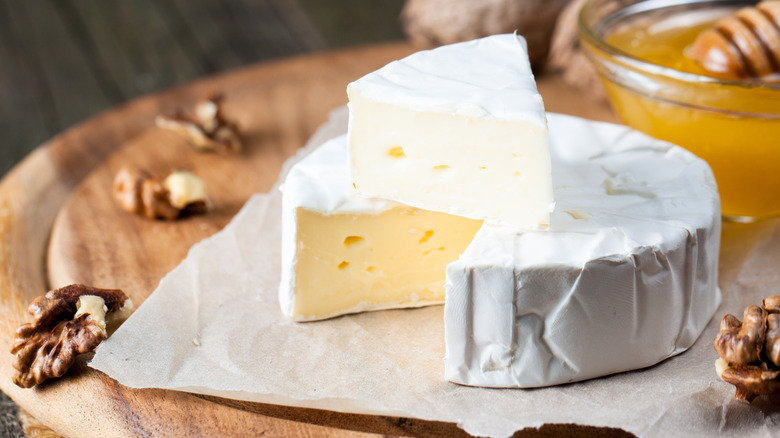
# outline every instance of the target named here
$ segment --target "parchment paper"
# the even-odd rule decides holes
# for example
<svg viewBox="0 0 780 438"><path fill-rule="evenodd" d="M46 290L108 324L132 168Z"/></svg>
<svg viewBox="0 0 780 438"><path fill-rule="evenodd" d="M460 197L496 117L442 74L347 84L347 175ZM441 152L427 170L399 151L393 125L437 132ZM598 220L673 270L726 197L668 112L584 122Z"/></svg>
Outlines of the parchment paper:
<svg viewBox="0 0 780 438"><path fill-rule="evenodd" d="M780 433L780 399L760 397L750 405L733 400L734 388L718 380L713 365L717 356L712 346L719 321L726 312L741 316L746 304L759 304L764 296L779 293L780 223L776 220L750 224L725 224L721 258L720 283L725 300L700 339L689 351L650 368L563 386L530 390L473 388L449 383L443 379L443 307L375 312L310 323L292 323L281 314L277 298L280 264L280 193L276 190L254 196L224 230L194 246L185 260L162 280L157 289L122 327L99 347L91 366L134 388L164 388L244 400L347 412L400 416L456 423L470 434L505 438L517 430L555 422L621 428L640 436L680 436L721 434L725 436L770 436ZM312 139L303 153L346 130L345 110L339 109Z"/></svg>

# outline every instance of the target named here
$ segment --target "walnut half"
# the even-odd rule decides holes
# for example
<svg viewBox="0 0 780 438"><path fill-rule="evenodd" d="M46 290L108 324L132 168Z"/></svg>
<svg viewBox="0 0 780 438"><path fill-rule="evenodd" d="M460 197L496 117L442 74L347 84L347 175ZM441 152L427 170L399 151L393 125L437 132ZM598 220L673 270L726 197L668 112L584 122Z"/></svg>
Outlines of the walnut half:
<svg viewBox="0 0 780 438"><path fill-rule="evenodd" d="M780 394L780 322L780 295L774 295L763 300L761 307L753 305L747 307L743 314L743 321L728 313L721 322L720 331L714 340L714 347L720 357L716 362L716 371L719 377L737 388L735 397L740 400L751 402L757 395Z"/></svg>
<svg viewBox="0 0 780 438"><path fill-rule="evenodd" d="M151 219L159 219L173 220L185 215L205 213L209 209L210 202L205 189L205 183L192 173L185 171L177 171L170 174L163 181L152 177L143 170L135 173L124 167L116 175L113 185L113 193L116 203L126 211L144 216Z"/></svg>
<svg viewBox="0 0 780 438"><path fill-rule="evenodd" d="M180 133L199 151L212 151L224 154L240 152L242 145L236 125L223 117L220 107L222 95L212 95L196 104L192 117L179 112L171 116L158 116L155 121L158 127Z"/></svg>
<svg viewBox="0 0 780 438"><path fill-rule="evenodd" d="M35 299L28 308L28 312L33 316L33 322L19 327L15 333L15 338L11 351L15 356L12 364L15 370L14 383L23 388L29 388L50 378L62 376L74 362L78 355L92 351L105 339L111 331L129 316L133 309L132 301L121 290L111 289L100 289L79 284L75 284L51 291Z"/></svg>

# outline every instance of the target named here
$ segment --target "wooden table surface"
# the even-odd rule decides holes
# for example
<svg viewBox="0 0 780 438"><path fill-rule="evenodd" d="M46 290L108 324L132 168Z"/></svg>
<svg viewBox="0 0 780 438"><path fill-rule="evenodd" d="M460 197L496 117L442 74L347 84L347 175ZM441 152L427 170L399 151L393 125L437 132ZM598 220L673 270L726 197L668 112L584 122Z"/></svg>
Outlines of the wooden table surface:
<svg viewBox="0 0 780 438"><path fill-rule="evenodd" d="M0 175L4 175L41 144L47 145L3 182L24 183L31 162L43 163L41 155L58 156L68 179L51 188L40 187L40 181L32 181L36 193L45 193L45 202L25 212L48 221L81 180L119 147L116 143L136 135L153 112L168 111L226 77L243 80L249 77L278 79L274 74L306 70L305 65L327 66L334 59L339 83L393 58L411 52L411 47L397 44L334 52L328 50L404 38L397 18L404 0L235 0L210 1L176 0L120 0L113 2L78 0L29 0L22 2L0 0ZM308 422L356 430L354 424L366 423L366 431L400 434L432 433L429 425L392 424L382 420L304 412L289 420L300 421L301 415L311 417ZM539 83L551 110L615 120L608 110L568 97L569 90L555 77ZM326 110L344 102L343 83L338 91L325 91L315 115L308 112L295 131L297 137L280 140L287 147L299 147L328 114ZM0 392L0 437L49 436L46 428L33 420L22 430L14 402ZM23 406L43 402L60 403L74 392L54 390L54 384L43 397L4 386ZM45 248L48 233L32 233L37 225L20 228L10 242ZM23 271L33 264L30 258L7 252L14 247L6 243L3 256L4 272ZM131 406L148 406L155 393L133 393ZM241 409L285 419L286 412L272 407ZM157 279L173 266L155 266L156 271L146 279L152 286L144 289L144 299ZM176 88L204 76L239 69L237 73ZM129 124L95 129L96 123L128 117ZM125 105L131 99L174 87L171 91ZM283 420L278 431L305 431L317 434L318 429L289 428ZM560 428L542 428L537 436L568 431ZM69 151L78 151L82 163L68 162ZM618 431L593 430L597 434L623 435ZM14 296L16 308L30 300ZM458 429L436 427L437 434ZM5 287L14 279L0 278ZM278 59L292 56L291 60L278 63ZM226 216L218 221L221 225L230 218ZM311 58L296 55L314 54Z"/></svg>
<svg viewBox="0 0 780 438"><path fill-rule="evenodd" d="M29 181L7 175L24 157L54 137L59 149L96 147L97 156L80 155L90 163L58 163L84 169L84 174L47 194L45 186L34 189L61 204L39 206L39 215L51 219L89 169L111 154L116 146L97 143L73 130L56 138L60 133L110 108L120 107L106 115L145 112L163 109L154 106L155 97L122 105L140 96L173 88L163 96L194 96L193 91L209 81L177 88L196 79L243 67L256 73L277 65L279 58L311 54L322 63L321 51L404 38L397 17L405 0L112 0L0 0L0 174L20 185ZM298 413L299 417L285 417L287 411L271 406L247 408L239 404L233 408L255 415L265 415L283 420L277 433L303 430L295 426L284 426L284 421L299 422L301 417L311 416L309 422L342 429L361 420L357 417L331 417L319 411ZM23 432L13 401L0 392L0 437L49 436L47 428L36 423ZM572 102L555 78L539 86L551 110L579 114L595 111L586 104ZM31 265L30 260L0 245L0 274ZM388 433L435 434L452 429L387 422ZM325 116L324 112L302 122L295 139L284 139L285 143L298 147ZM127 403L143 404L160 395L153 390L136 392ZM351 49L337 54L343 66L351 59L359 63L365 51ZM293 58L281 70L296 71L308 58ZM7 205L0 205L0 235L8 226ZM544 428L528 436L550 436L567 430ZM37 234L30 244L45 248L48 235ZM119 138L140 126L110 128ZM592 435L621 436L620 430L591 430ZM346 97L334 98L330 93L320 107L341 103ZM21 227L13 241L24 243L29 227ZM615 120L609 112L595 108L597 118ZM401 53L407 50L396 44L382 53ZM728 263L735 250L727 245L722 249ZM7 389L20 403L24 398L15 387ZM736 274L728 270L720 274L726 283ZM0 275L0 288L15 279ZM351 430L377 432L377 427L363 430L353 426ZM55 384L44 390L56 394ZM40 148L33 158L41 163ZM0 325L10 321L0 317ZM1 367L8 365L8 354ZM213 402L203 398L204 406ZM309 435L322 434L314 429Z"/></svg>
<svg viewBox="0 0 780 438"><path fill-rule="evenodd" d="M125 289L139 305L151 293L159 279L179 263L191 245L222 227L252 193L270 188L284 159L294 153L326 118L329 110L346 102L346 83L414 50L408 43L395 43L332 51L251 66L138 99L94 117L45 143L0 183L0 249L0 325L4 334L27 318L23 309L48 285L62 285L77 282ZM363 432L419 436L449 436L464 435L454 425L396 418L351 415L222 400L163 390L130 390L81 362L60 380L46 383L33 390L19 388L10 383L10 362L0 362L0 387L39 419L67 436L124 436L142 434L157 436L214 436L219 431L234 436L256 433L339 436L359 436ZM125 165L137 166L158 173L183 165L210 181L212 201L219 207L207 215L178 223L155 222L132 216L116 208L107 189L118 169ZM183 139L153 126L154 115L192 106L197 99L215 89L225 93L225 116L237 122L246 136L246 152L234 157L215 158L214 154L195 154ZM568 88L554 75L538 80L549 110L613 121L611 110ZM574 426L552 425L539 431L527 431L523 436L574 433ZM575 432L593 435L626 436L621 431L579 427ZM10 338L0 335L0 350L10 349Z"/></svg>
<svg viewBox="0 0 780 438"><path fill-rule="evenodd" d="M346 102L346 83L414 50L408 43L391 43L325 52L251 66L138 99L93 118L48 141L0 183L0 315L0 333L7 333L26 318L24 307L47 286L58 286L78 282L126 290L136 304L142 304L162 277L183 259L191 245L224 226L252 193L269 190L284 159L294 153L328 117L328 111ZM354 437L381 434L412 436L466 436L455 425L410 419L333 413L204 397L180 392L149 389L132 390L79 362L64 378L24 390L10 383L10 363L0 361L0 388L36 417L66 436L251 436L262 433L274 435ZM156 175L182 166L206 179L215 208L208 214L177 222L156 222L124 213L111 201L110 190L112 178L122 166L146 168ZM189 107L207 92L216 90L225 93L224 116L237 122L245 137L245 150L235 157L195 153L183 138L153 126L155 115ZM605 105L595 105L580 93L571 92L556 76L541 78L538 84L550 110L603 119L614 117ZM581 433L603 436L627 436L619 430L552 424L542 430L521 431L522 436ZM10 338L0 335L0 350L10 349Z"/></svg>
<svg viewBox="0 0 780 438"><path fill-rule="evenodd" d="M83 0L0 0L0 175L4 175L39 145L77 123L138 96L186 83L197 78L263 61L340 47L404 38L397 18L404 0L130 0L105 1ZM16 405L0 392L0 437L24 437L16 413Z"/></svg>
<svg viewBox="0 0 780 438"><path fill-rule="evenodd" d="M144 94L167 88L218 72L272 59L351 45L403 38L398 18L404 0L128 0L106 1L84 0L0 0L0 175L4 174L37 146L65 129L102 111Z"/></svg>

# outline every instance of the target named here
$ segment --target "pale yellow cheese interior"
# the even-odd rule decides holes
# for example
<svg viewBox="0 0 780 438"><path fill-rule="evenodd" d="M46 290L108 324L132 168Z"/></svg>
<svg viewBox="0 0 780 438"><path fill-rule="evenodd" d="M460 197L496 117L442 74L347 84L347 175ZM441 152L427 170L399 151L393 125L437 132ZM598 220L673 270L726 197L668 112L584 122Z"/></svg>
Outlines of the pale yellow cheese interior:
<svg viewBox="0 0 780 438"><path fill-rule="evenodd" d="M295 267L295 295L292 317L297 320L320 319L341 314L392 307L413 307L444 302L445 265L457 259L472 240L483 221L402 206L374 214L324 214L297 207L297 263Z"/></svg>
<svg viewBox="0 0 780 438"><path fill-rule="evenodd" d="M424 209L444 212L477 219L487 219L530 228L548 225L553 202L551 167L546 126L530 121L504 120L480 117L474 115L412 110L408 108L374 101L350 89L349 94L351 110L349 148L352 182L357 191L365 196L393 200Z"/></svg>

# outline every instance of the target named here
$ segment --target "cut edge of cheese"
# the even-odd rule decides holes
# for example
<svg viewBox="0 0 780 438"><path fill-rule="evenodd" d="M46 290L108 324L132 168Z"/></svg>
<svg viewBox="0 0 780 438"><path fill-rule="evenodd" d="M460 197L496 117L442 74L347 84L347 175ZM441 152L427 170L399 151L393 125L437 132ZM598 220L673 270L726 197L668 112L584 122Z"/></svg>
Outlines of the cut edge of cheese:
<svg viewBox="0 0 780 438"><path fill-rule="evenodd" d="M312 321L362 311L425 306L444 303L445 266L462 254L483 222L437 212L422 210L389 201L362 199L349 189L346 155L346 139L342 136L330 141L292 168L283 186L283 256L282 281L279 294L282 311L295 321Z"/></svg>
<svg viewBox="0 0 780 438"><path fill-rule="evenodd" d="M507 33L421 52L392 63L350 84L347 89L349 100L349 141L351 180L356 190L365 196L390 199L420 208L530 228L546 227L554 206L544 106L530 69L524 38Z"/></svg>

